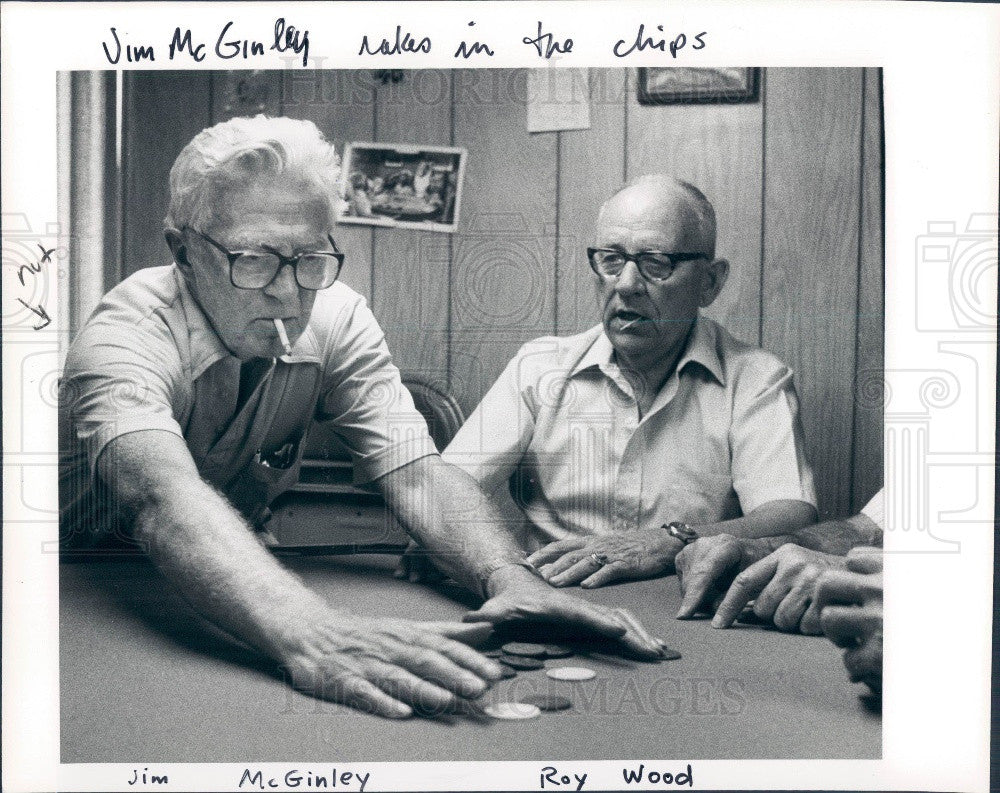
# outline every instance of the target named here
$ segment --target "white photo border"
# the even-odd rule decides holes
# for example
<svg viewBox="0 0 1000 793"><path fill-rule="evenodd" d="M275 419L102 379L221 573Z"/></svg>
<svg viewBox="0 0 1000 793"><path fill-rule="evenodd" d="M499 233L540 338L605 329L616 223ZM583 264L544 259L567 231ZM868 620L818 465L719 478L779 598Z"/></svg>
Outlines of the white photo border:
<svg viewBox="0 0 1000 793"><path fill-rule="evenodd" d="M1000 116L1000 8L987 4L834 0L663 3L598 0L591 2L290 3L281 5L250 3L117 3L3 3L2 182L5 239L11 232L8 217L18 216L46 247L58 247L61 207L57 168L57 71L111 68L101 46L112 26L136 41L166 41L177 24L190 25L207 39L232 19L264 36L279 14L312 33L310 68L381 68L659 66L671 63L669 53L646 51L623 62L611 48L641 24L708 33L709 46L697 54L685 50L674 62L686 66L881 66L885 96L886 380L890 389L912 376L922 378L916 410L886 415L886 433L925 438L933 455L914 469L894 465L886 442L889 493L922 492L929 525L925 532L886 531L886 637L883 758L869 761L697 761L700 789L988 790L989 776L995 421L996 319L966 308L996 303L997 133ZM5 290L3 339L4 491L3 773L5 790L131 790L132 765L59 764L58 558L38 549L56 538L56 418L47 380L38 378L38 361L57 361L66 330L57 324L33 333ZM371 764L379 790L538 789L539 762ZM356 55L362 35L390 36L396 25L451 43L426 55L368 56ZM240 766L180 764L168 767L172 790L236 790ZM540 22L577 44L552 65L522 43ZM494 42L494 58L455 62L451 51L474 19L478 37ZM223 69L237 65L209 53L202 62L119 63L122 68ZM618 765L594 760L587 789L619 789ZM54 319L65 296L55 267L37 296ZM985 239L985 258L962 269L955 243L971 237ZM269 52L247 68L301 68L299 58ZM929 249L943 257L953 280L930 281ZM953 399L939 390L942 379L962 392ZM311 765L261 764L279 772ZM918 488L921 476L933 476L933 487ZM903 414L923 416L911 427ZM941 542L936 551L921 546L926 541Z"/></svg>

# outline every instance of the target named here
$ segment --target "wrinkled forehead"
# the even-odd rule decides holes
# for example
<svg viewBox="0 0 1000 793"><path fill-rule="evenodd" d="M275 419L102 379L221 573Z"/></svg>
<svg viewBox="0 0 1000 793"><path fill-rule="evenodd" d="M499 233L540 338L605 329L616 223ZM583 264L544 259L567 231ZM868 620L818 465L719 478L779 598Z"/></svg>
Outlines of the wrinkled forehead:
<svg viewBox="0 0 1000 793"><path fill-rule="evenodd" d="M276 174L264 174L216 181L207 193L205 211L206 225L217 228L245 229L256 226L264 227L281 226L307 227L323 236L334 225L334 207L332 198L320 180L307 174L287 172Z"/></svg>
<svg viewBox="0 0 1000 793"><path fill-rule="evenodd" d="M637 246L681 252L709 252L714 242L705 231L701 218L691 198L682 189L658 188L637 186L624 189L607 201L601 209L596 228L596 241L598 245L620 245L624 247Z"/></svg>

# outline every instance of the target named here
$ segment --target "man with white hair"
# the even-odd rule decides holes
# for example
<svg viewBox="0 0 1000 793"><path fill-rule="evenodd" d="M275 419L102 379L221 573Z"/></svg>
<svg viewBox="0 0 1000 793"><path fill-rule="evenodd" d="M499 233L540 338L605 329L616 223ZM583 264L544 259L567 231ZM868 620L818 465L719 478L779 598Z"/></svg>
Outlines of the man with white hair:
<svg viewBox="0 0 1000 793"><path fill-rule="evenodd" d="M139 270L108 293L69 348L60 398L60 485L62 534L66 545L97 545L116 535L137 542L201 615L279 662L302 690L392 717L405 717L418 705L440 712L480 696L502 673L498 665L461 642L509 618L551 620L620 642L621 647L649 660L661 657L665 648L628 615L560 594L537 575L501 524L496 508L467 474L442 462L388 352L382 332L361 296L336 281L345 257L333 239L338 156L311 122L262 117L234 119L200 132L178 156L170 175L170 205L164 232L175 263ZM306 429L312 420L331 423L353 456L356 481L374 483L398 518L454 578L488 599L471 623L428 624L393 618L365 618L332 607L278 563L253 534L266 523L268 504L297 479Z"/></svg>
<svg viewBox="0 0 1000 793"><path fill-rule="evenodd" d="M696 187L665 175L646 176L616 193L601 208L588 258L595 280L601 323L577 336L536 338L519 351L446 450L444 458L467 471L489 492L498 493L510 487L526 518L524 543L535 552L528 558L552 585L590 587L669 572L679 551L699 537L724 533L750 537L789 533L816 520L814 483L805 458L792 372L772 354L738 341L717 324L699 314L720 294L728 274L728 262L715 256L716 224L713 206Z"/></svg>

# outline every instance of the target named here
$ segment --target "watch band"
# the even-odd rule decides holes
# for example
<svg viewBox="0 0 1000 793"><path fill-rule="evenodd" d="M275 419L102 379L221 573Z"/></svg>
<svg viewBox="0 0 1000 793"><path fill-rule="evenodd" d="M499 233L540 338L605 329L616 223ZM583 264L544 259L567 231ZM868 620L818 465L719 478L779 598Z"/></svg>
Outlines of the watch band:
<svg viewBox="0 0 1000 793"><path fill-rule="evenodd" d="M690 544L699 538L697 531L688 524L680 521L674 521L663 525L669 535L681 541L686 545Z"/></svg>

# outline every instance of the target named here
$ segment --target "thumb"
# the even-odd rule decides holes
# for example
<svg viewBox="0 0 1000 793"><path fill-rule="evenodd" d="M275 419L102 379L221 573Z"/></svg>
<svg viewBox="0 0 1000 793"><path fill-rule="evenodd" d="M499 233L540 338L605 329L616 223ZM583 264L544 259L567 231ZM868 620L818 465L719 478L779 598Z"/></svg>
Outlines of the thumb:
<svg viewBox="0 0 1000 793"><path fill-rule="evenodd" d="M502 605L491 600L486 602L477 610L467 612L462 618L462 623L477 623L484 622L494 624L498 623L510 618L509 610Z"/></svg>

